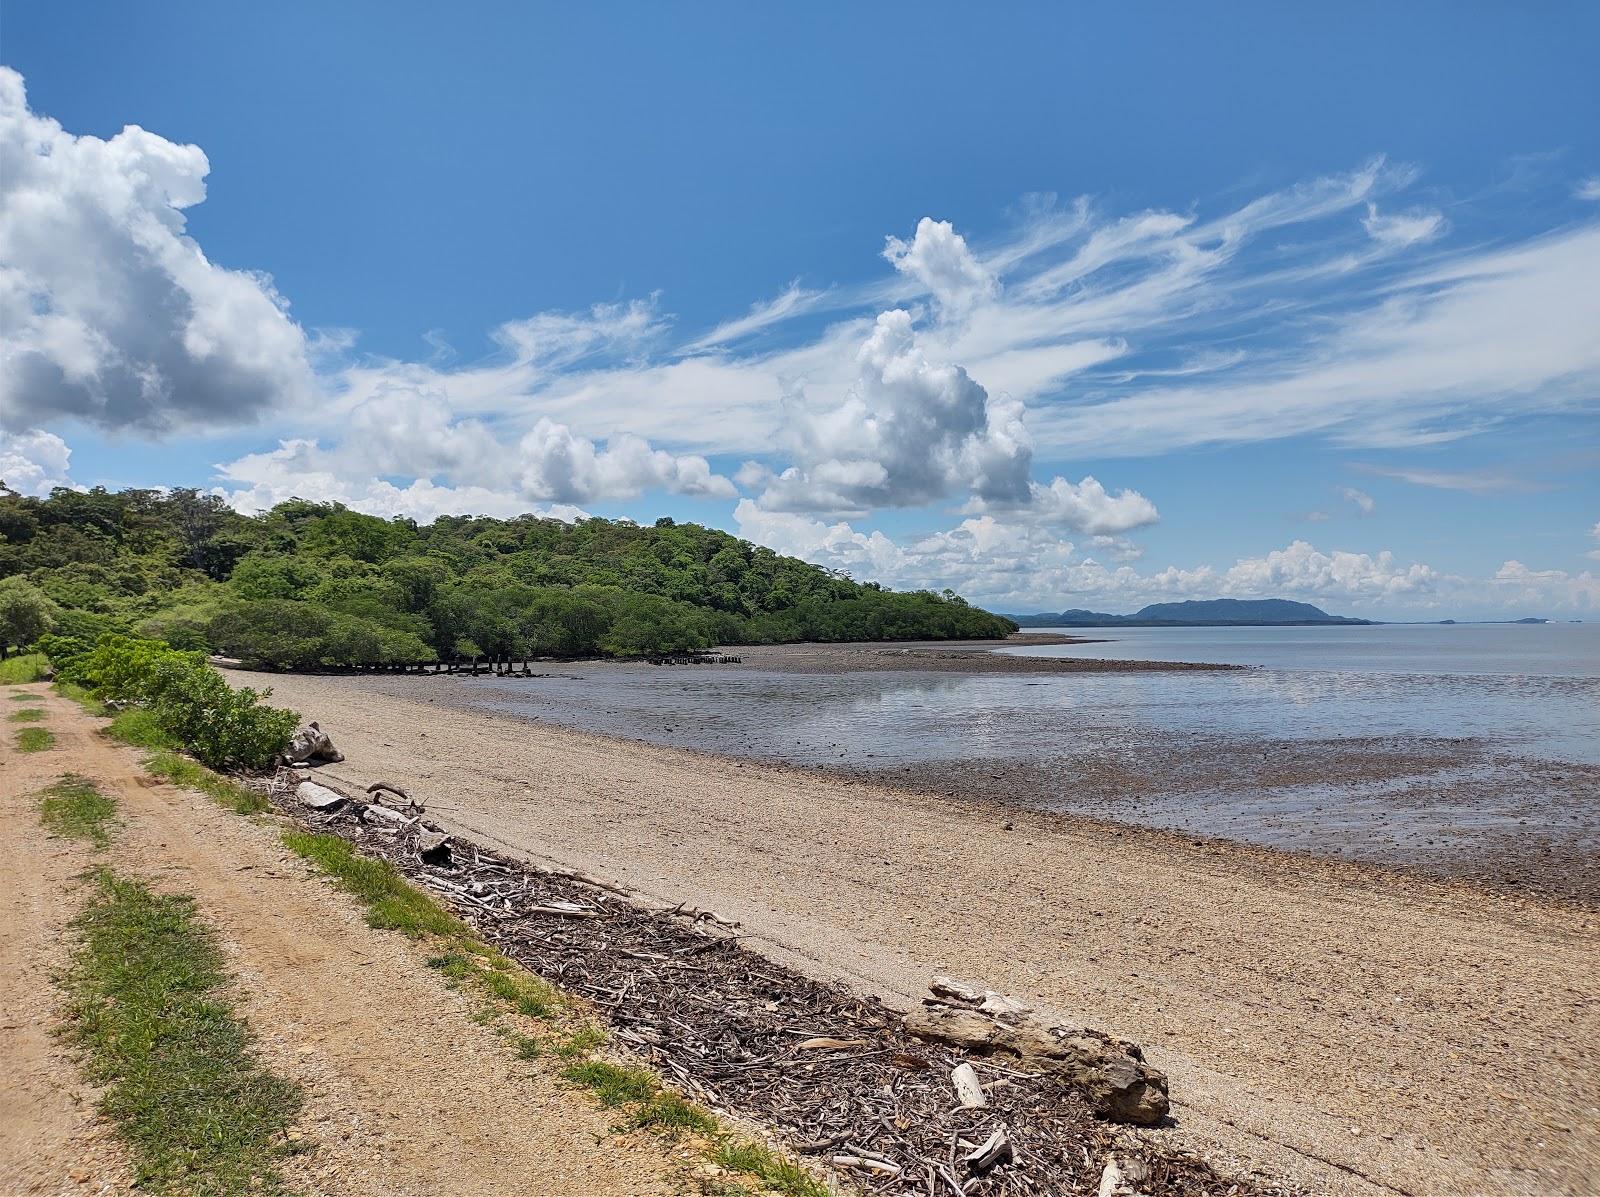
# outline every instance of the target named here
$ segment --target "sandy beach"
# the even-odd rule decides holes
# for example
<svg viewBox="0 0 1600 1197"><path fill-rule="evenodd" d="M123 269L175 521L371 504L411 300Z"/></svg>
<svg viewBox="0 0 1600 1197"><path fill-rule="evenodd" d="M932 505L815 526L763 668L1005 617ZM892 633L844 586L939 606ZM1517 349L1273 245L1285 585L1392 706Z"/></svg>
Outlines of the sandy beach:
<svg viewBox="0 0 1600 1197"><path fill-rule="evenodd" d="M459 682L432 678L230 675L236 683L273 687L275 700L322 721L350 759L331 771L359 785L381 778L413 788L442 823L479 841L616 879L663 902L691 902L741 922L752 947L907 1006L937 970L971 978L1040 1003L1048 1011L1143 1042L1153 1063L1171 1073L1177 1126L1163 1132L1229 1166L1257 1167L1320 1191L1359 1193L1592 1193L1600 1182L1600 918L1592 910L1350 864L1078 818L911 793L870 782L601 737L457 707Z"/></svg>

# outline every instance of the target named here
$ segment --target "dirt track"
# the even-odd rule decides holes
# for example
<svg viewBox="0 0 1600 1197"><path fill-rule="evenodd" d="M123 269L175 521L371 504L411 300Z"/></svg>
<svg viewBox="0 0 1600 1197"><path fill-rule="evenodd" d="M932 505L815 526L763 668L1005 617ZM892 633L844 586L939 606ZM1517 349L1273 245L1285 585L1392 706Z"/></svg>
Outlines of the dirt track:
<svg viewBox="0 0 1600 1197"><path fill-rule="evenodd" d="M361 783L380 777L416 788L440 820L480 840L615 877L667 901L687 900L739 920L773 954L908 1002L935 969L973 977L1145 1044L1154 1063L1170 1072L1182 1139L1221 1161L1255 1162L1321 1189L1358 1193L1595 1193L1600 1178L1600 915L1352 866L1040 814L1009 815L860 784L443 709L425 698L449 680L232 676L238 683L275 686L277 700L325 723L352 760L334 772Z"/></svg>
<svg viewBox="0 0 1600 1197"><path fill-rule="evenodd" d="M121 823L106 859L118 869L196 898L201 915L219 930L239 987L238 1008L259 1035L261 1052L273 1070L305 1085L307 1099L299 1130L317 1149L290 1162L289 1176L300 1193L384 1197L552 1195L626 1197L679 1192L673 1163L656 1145L618 1138L609 1130L614 1119L552 1081L550 1066L519 1062L491 1031L471 1021L473 1003L447 988L402 938L366 928L353 903L334 892L281 847L275 830L222 810L204 798L141 778L135 752L104 740L75 704L40 691L58 745L28 756L0 746L0 805L8 838L0 875L11 918L0 942L0 1007L4 1012L0 1078L0 1194L129 1193L127 1167L62 1046L50 1033L58 1013L49 975L63 958L62 931L84 896L72 879L94 860L89 848L50 838L39 826L30 794L66 771L90 777L119 802Z"/></svg>

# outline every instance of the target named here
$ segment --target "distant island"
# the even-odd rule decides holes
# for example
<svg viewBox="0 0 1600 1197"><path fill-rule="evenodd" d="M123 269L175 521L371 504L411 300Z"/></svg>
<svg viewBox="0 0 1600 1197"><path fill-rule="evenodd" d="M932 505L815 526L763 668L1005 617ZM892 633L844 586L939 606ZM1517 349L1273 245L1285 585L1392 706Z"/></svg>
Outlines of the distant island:
<svg viewBox="0 0 1600 1197"><path fill-rule="evenodd" d="M1076 609L1055 613L1016 614L1005 616L1024 627L1091 627L1114 626L1135 627L1188 626L1367 625L1375 621L1332 615L1313 605L1282 599L1248 600L1216 599L1150 604L1130 616Z"/></svg>

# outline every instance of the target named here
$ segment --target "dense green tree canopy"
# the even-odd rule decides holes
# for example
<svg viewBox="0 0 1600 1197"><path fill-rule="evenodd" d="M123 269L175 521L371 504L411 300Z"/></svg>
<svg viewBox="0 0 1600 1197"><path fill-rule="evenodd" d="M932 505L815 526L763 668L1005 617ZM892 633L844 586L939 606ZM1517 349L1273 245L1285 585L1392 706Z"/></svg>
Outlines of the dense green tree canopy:
<svg viewBox="0 0 1600 1197"><path fill-rule="evenodd" d="M540 518L443 517L423 527L408 519L383 520L331 504L292 500L251 518L196 490L56 491L44 500L0 490L0 579L19 579L51 609L58 634L83 638L116 631L164 639L178 648L221 652L288 669L427 661L469 655L504 657L661 654L728 644L1002 636L1016 626L946 593L887 591L701 526L662 519L652 526L595 518L572 523Z"/></svg>

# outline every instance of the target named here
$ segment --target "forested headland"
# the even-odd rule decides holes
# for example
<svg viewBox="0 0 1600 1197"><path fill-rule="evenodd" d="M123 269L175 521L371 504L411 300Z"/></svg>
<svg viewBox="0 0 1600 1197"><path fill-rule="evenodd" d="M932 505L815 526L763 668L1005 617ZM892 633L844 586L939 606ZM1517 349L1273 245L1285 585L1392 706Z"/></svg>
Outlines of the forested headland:
<svg viewBox="0 0 1600 1197"><path fill-rule="evenodd" d="M177 648L223 654L269 669L305 670L473 659L606 656L623 658L693 652L724 644L1000 637L1016 629L1011 621L971 606L952 592L896 592L791 558L710 528L663 519L650 526L595 517L571 523L545 518L440 517L430 524L365 515L336 504L292 500L250 517L195 489L55 491L47 498L24 497L0 486L0 640L7 651L49 633L91 643L108 632L162 640Z"/></svg>

